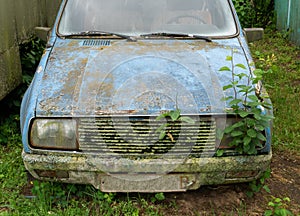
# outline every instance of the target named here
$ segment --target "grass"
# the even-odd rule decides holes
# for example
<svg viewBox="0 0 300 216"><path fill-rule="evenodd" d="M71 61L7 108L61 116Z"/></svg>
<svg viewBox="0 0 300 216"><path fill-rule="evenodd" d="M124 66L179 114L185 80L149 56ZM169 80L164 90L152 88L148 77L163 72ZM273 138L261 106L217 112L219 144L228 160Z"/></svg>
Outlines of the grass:
<svg viewBox="0 0 300 216"><path fill-rule="evenodd" d="M256 58L257 66L267 70L272 69L264 78L264 83L271 98L273 104L275 117L274 121L273 142L273 147L281 149L290 150L300 153L300 138L300 123L300 112L298 111L300 106L300 99L299 95L300 91L300 49L286 40L286 36L277 32L268 31L264 40L256 42L250 46L254 57Z"/></svg>
<svg viewBox="0 0 300 216"><path fill-rule="evenodd" d="M23 196L29 192L24 192L24 188L28 185L26 172L20 155L22 150L21 139L19 128L19 117L18 113L20 98L17 93L17 96L12 96L10 100L5 100L0 102L0 188L0 216L5 215L162 215L171 208L173 212L177 212L176 202L167 202L164 198L163 194L123 194L103 193L90 186L63 184L48 182L39 182L35 181L31 182L31 193L34 196L30 198ZM273 103L275 116L274 123L274 148L297 152L300 153L299 143L300 119L300 112L297 112L300 105L300 52L299 47L294 46L287 41L284 35L274 32L268 31L266 37L263 41L255 42L250 47L256 60L258 66L267 70L272 69L265 77L264 81ZM245 215L246 209L252 206L243 205L239 211L239 215ZM11 113L7 119L7 113ZM214 214L213 208L210 213Z"/></svg>

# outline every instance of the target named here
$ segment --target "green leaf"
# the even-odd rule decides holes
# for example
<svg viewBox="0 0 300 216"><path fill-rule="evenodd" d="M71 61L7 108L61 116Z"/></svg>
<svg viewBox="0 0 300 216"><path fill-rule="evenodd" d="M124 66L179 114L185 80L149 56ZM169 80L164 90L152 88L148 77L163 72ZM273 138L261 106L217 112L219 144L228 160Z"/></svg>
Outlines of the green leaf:
<svg viewBox="0 0 300 216"><path fill-rule="evenodd" d="M267 193L271 193L271 192L270 188L266 185L264 185L263 188Z"/></svg>
<svg viewBox="0 0 300 216"><path fill-rule="evenodd" d="M249 112L241 110L239 113L240 117L244 118L250 114Z"/></svg>
<svg viewBox="0 0 300 216"><path fill-rule="evenodd" d="M243 69L247 69L245 65L241 64L236 64L235 66Z"/></svg>
<svg viewBox="0 0 300 216"><path fill-rule="evenodd" d="M224 150L218 149L216 153L216 156L219 157L223 156L224 152Z"/></svg>
<svg viewBox="0 0 300 216"><path fill-rule="evenodd" d="M253 119L249 118L247 118L246 121L246 123L248 127L252 127L256 125L257 123L257 121Z"/></svg>
<svg viewBox="0 0 300 216"><path fill-rule="evenodd" d="M257 130L262 131L266 130L264 129L266 128L261 125L256 125L255 128Z"/></svg>
<svg viewBox="0 0 300 216"><path fill-rule="evenodd" d="M239 145L243 142L242 141L240 138L236 137L234 137L232 141L232 142L229 143L229 146L233 147L231 146L237 146L235 147L241 146Z"/></svg>
<svg viewBox="0 0 300 216"><path fill-rule="evenodd" d="M161 201L165 200L165 196L164 193L160 192L162 193L159 193L155 194L155 198L159 201Z"/></svg>
<svg viewBox="0 0 300 216"><path fill-rule="evenodd" d="M269 167L263 174L263 178L265 178L266 179L271 177L271 170Z"/></svg>
<svg viewBox="0 0 300 216"><path fill-rule="evenodd" d="M183 122L191 124L195 124L195 120L189 117L185 117L187 116L183 117L180 117L179 120Z"/></svg>
<svg viewBox="0 0 300 216"><path fill-rule="evenodd" d="M239 73L241 74L236 74L235 76L239 77L240 81L243 77L247 77L248 75L244 73Z"/></svg>
<svg viewBox="0 0 300 216"><path fill-rule="evenodd" d="M221 71L231 71L231 69L229 67L225 66L223 67L222 67L218 70Z"/></svg>
<svg viewBox="0 0 300 216"><path fill-rule="evenodd" d="M255 95L249 95L248 98L253 101L259 101L258 97Z"/></svg>
<svg viewBox="0 0 300 216"><path fill-rule="evenodd" d="M238 91L242 93L245 92L243 93L248 93L252 91L252 87L250 86L241 85L237 85L238 88L242 90Z"/></svg>
<svg viewBox="0 0 300 216"><path fill-rule="evenodd" d="M290 211L286 209L283 208L278 210L278 215L283 216L290 216L288 215L293 216L293 213Z"/></svg>
<svg viewBox="0 0 300 216"><path fill-rule="evenodd" d="M246 136L245 136L243 140L244 144L245 145L249 145L252 139L250 138L252 137Z"/></svg>
<svg viewBox="0 0 300 216"><path fill-rule="evenodd" d="M157 119L155 120L160 120L167 117L168 115L169 117L169 112L161 114L155 118Z"/></svg>
<svg viewBox="0 0 300 216"><path fill-rule="evenodd" d="M221 140L222 139L224 135L224 131L222 129L218 128L216 130L216 135L217 139Z"/></svg>
<svg viewBox="0 0 300 216"><path fill-rule="evenodd" d="M273 211L271 210L267 210L264 212L264 216L272 216L273 215Z"/></svg>
<svg viewBox="0 0 300 216"><path fill-rule="evenodd" d="M280 198L276 198L273 200L277 203L281 203L282 201L282 199Z"/></svg>
<svg viewBox="0 0 300 216"><path fill-rule="evenodd" d="M224 97L220 100L224 101L227 101L233 99L233 96L228 96L230 97Z"/></svg>
<svg viewBox="0 0 300 216"><path fill-rule="evenodd" d="M240 127L244 125L244 122L242 121L240 121L236 123L231 126L235 129Z"/></svg>
<svg viewBox="0 0 300 216"><path fill-rule="evenodd" d="M165 130L165 128L170 124L166 123L161 125L156 129L156 133L158 132L162 133L161 132Z"/></svg>
<svg viewBox="0 0 300 216"><path fill-rule="evenodd" d="M226 127L224 131L225 134L227 134L231 133L234 129L234 128L231 124L231 126Z"/></svg>
<svg viewBox="0 0 300 216"><path fill-rule="evenodd" d="M257 154L257 151L255 146L254 145L250 145L250 150L247 152L246 153L250 155L254 155Z"/></svg>
<svg viewBox="0 0 300 216"><path fill-rule="evenodd" d="M244 134L242 131L237 131L239 130L231 132L230 136L231 135L233 137L235 137L240 136Z"/></svg>
<svg viewBox="0 0 300 216"><path fill-rule="evenodd" d="M261 114L256 114L255 112L254 117L256 120L261 120L262 119Z"/></svg>
<svg viewBox="0 0 300 216"><path fill-rule="evenodd" d="M232 106L233 105L237 105L243 101L240 99L233 99L235 100L230 101L229 105Z"/></svg>
<svg viewBox="0 0 300 216"><path fill-rule="evenodd" d="M231 56L226 56L226 61L232 61L233 57Z"/></svg>
<svg viewBox="0 0 300 216"><path fill-rule="evenodd" d="M223 86L223 89L224 91L228 89L233 88L233 85L232 84L228 84L230 85Z"/></svg>
<svg viewBox="0 0 300 216"><path fill-rule="evenodd" d="M254 129L250 129L247 131L247 135L252 138L256 138L257 134L257 133Z"/></svg>
<svg viewBox="0 0 300 216"><path fill-rule="evenodd" d="M169 115L173 121L179 120L178 119L180 116L181 112L178 108L177 110L174 110L170 111Z"/></svg>
<svg viewBox="0 0 300 216"><path fill-rule="evenodd" d="M262 76L264 74L263 70L259 69L255 69L253 72L253 74L257 77L258 76Z"/></svg>
<svg viewBox="0 0 300 216"><path fill-rule="evenodd" d="M238 81L235 81L231 82L232 85L235 86L239 83Z"/></svg>
<svg viewBox="0 0 300 216"><path fill-rule="evenodd" d="M162 131L161 131L159 136L159 140L161 140L166 136L166 132L164 130Z"/></svg>
<svg viewBox="0 0 300 216"><path fill-rule="evenodd" d="M243 152L249 153L247 152L249 152L251 148L250 145L247 145L243 146Z"/></svg>
<svg viewBox="0 0 300 216"><path fill-rule="evenodd" d="M258 102L248 102L247 105L251 107L256 107L260 105L262 103Z"/></svg>
<svg viewBox="0 0 300 216"><path fill-rule="evenodd" d="M257 133L257 138L262 141L266 141L266 137L260 132Z"/></svg>
<svg viewBox="0 0 300 216"><path fill-rule="evenodd" d="M275 207L275 203L273 203L272 201L268 203L268 206L273 207Z"/></svg>
<svg viewBox="0 0 300 216"><path fill-rule="evenodd" d="M269 126L269 121L265 121L264 119L261 120L257 122L264 127L269 127L270 125Z"/></svg>

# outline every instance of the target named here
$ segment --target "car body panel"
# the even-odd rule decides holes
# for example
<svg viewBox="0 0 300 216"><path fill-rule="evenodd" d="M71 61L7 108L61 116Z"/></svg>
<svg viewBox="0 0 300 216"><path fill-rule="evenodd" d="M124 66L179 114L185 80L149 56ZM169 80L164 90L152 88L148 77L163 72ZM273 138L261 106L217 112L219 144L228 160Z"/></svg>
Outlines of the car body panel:
<svg viewBox="0 0 300 216"><path fill-rule="evenodd" d="M151 114L160 110L169 110L175 108L175 99L177 94L178 106L183 113L191 113L191 107L194 113L202 113L208 106L212 107L211 113L223 112L225 106L221 102L223 95L222 86L230 82L231 74L217 72L222 67L230 64L224 59L234 51L235 61L248 66L248 61L245 56L238 39L223 40L211 43L200 41L163 41L151 40L128 43L127 41L103 41L111 45L107 46L101 46L102 40L95 40L101 44L96 46L83 45L84 40L64 40L58 39L55 44L43 75L37 100L36 116L60 116L89 115L121 113L128 111L138 114ZM142 98L134 98L142 92L149 92L155 83L159 83L154 87L159 90L161 94L170 94L171 100L169 106L166 101L160 101L155 108L150 98L144 98L144 103L137 105L134 101ZM131 103L124 105L124 94ZM182 86L186 88L187 92L181 92ZM147 96L155 98L154 94ZM214 59L222 59L217 61Z"/></svg>
<svg viewBox="0 0 300 216"><path fill-rule="evenodd" d="M66 0L64 0L54 27L50 33L48 43L32 82L24 96L21 108L21 127L24 150L22 156L26 168L35 178L70 183L91 184L102 191L121 192L137 192L184 191L198 188L202 185L246 182L259 178L268 167L272 156L271 147L271 125L265 129L266 141L265 145L258 155L252 156L231 154L221 157L216 157L216 151L220 143L216 143L213 151L204 152L196 157L191 157L188 152L178 157L166 154L157 156L149 154L144 158L142 154L134 157L114 153L104 154L104 150L111 150L108 145L103 150L92 144L86 148L90 151L80 149L73 151L34 148L30 143L30 130L35 119L74 119L80 127L81 119L88 119L92 122L104 118L116 119L121 118L149 118L150 123L154 122L156 117L168 111L179 109L182 115L197 117L199 119L207 118L215 122L221 121L223 128L226 123L226 110L231 107L222 99L226 96L234 95L232 90L223 91L223 87L232 81L231 72L219 72L220 67L232 67L232 62L226 60L226 56L233 56L233 64L243 64L247 69L235 68L236 72L251 74L255 68L246 40L238 23L236 13L232 10L238 27L236 35L220 38L212 38L212 42L191 37L140 37L133 40L105 36L81 37L63 37L57 33L57 28ZM78 130L78 142L85 140L95 143L98 138L96 133L87 138ZM92 126L91 130L97 131L101 126ZM240 82L247 85L247 79ZM178 150L179 142L174 151ZM228 2L232 8L232 3Z"/></svg>

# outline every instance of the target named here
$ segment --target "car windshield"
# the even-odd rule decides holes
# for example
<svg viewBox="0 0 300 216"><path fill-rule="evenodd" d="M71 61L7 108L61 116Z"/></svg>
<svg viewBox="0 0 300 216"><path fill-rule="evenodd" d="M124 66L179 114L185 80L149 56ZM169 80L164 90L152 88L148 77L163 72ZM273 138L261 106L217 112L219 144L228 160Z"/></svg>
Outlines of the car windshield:
<svg viewBox="0 0 300 216"><path fill-rule="evenodd" d="M144 0L68 0L65 7L59 23L58 32L61 35L85 35L98 33L99 34L112 33L129 36L154 35L159 35L156 33L171 33L191 35L198 35L210 37L227 37L237 34L236 24L228 0L153 0L155 1Z"/></svg>

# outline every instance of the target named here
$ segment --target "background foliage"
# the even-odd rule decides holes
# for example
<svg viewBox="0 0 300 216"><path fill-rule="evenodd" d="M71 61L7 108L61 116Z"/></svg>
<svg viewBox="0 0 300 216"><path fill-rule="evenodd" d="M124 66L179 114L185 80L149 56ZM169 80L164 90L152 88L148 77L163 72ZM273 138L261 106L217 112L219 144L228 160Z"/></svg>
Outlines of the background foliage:
<svg viewBox="0 0 300 216"><path fill-rule="evenodd" d="M233 2L240 20L241 24L243 28L254 27L261 27L265 28L268 26L273 25L275 24L274 13L274 0L233 0Z"/></svg>
<svg viewBox="0 0 300 216"><path fill-rule="evenodd" d="M19 113L21 102L22 97L25 91L30 84L43 52L45 45L46 44L37 38L32 38L20 45L20 50L22 70L22 75L23 81L21 85L14 91L1 101L0 106L0 112L6 115L0 115L0 145L7 145L10 141L21 140L19 135L20 131L19 126Z"/></svg>
<svg viewBox="0 0 300 216"><path fill-rule="evenodd" d="M19 104L24 90L19 88L5 100L0 102L0 205L0 215L131 215L168 215L183 215L180 207L185 206L193 207L193 203L181 202L167 194L147 194L143 196L138 194L128 195L105 194L89 186L67 185L48 182L27 181L25 170L20 156L22 151L21 138L19 130ZM300 105L299 95L300 91L300 51L299 47L292 46L286 39L285 35L271 31L266 33L266 37L263 41L257 42L250 46L258 67L267 70L272 68L273 73L265 74L264 78L274 106L275 119L274 124L274 149L289 151L293 150L290 157L300 151L299 145L300 115L297 111ZM294 212L299 212L300 205L298 200L286 191L279 188L279 194L271 194L275 196L268 204L269 196L261 193L256 197L245 199L237 199L241 205L233 206L226 206L227 211L223 211L222 215L248 215L254 212L259 207L261 211L271 212L282 211L293 207ZM28 85L34 72L41 54L43 45L36 39L32 39L28 44L21 48L29 52L23 51L22 60L24 75L22 88ZM255 1L234 0L244 27L261 26L272 24L272 17L268 15L273 12L260 13L255 11L256 16L262 21L256 24L253 17L248 14ZM213 203L210 210L209 206L204 212L213 215L219 215L224 208L215 209ZM218 197L226 189L222 189L217 191ZM267 1L258 1L264 6L268 5ZM289 200L286 196L290 196L291 202ZM197 194L194 199L199 199ZM276 197L286 197L281 199ZM244 16L240 15L244 12Z"/></svg>

